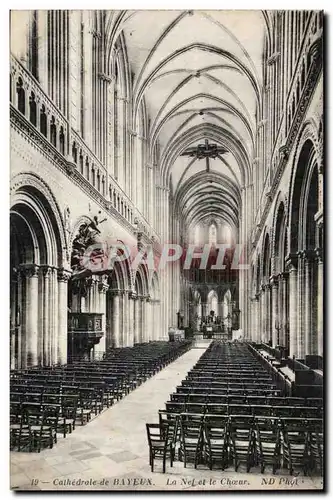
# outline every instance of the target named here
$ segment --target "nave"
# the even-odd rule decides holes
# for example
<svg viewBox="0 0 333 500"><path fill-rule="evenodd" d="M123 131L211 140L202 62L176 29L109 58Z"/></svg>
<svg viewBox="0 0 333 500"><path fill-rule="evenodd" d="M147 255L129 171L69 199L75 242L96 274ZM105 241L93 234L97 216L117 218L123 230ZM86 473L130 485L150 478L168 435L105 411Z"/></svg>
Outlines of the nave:
<svg viewBox="0 0 333 500"><path fill-rule="evenodd" d="M166 477L241 477L258 485L262 467L265 475L272 473L272 464L262 459L260 418L272 422L271 434L281 446L273 454L276 477L293 478L294 467L306 485L321 469L321 432L315 427L295 432L300 440L299 468L290 465L286 419L320 418L324 359L324 183L323 50L324 18L323 11L281 10L24 10L11 12L10 101L11 155L10 190L10 290L11 447L13 488L48 487L55 477L79 474L139 475L165 487ZM164 475L160 461L150 470L146 424L161 425L159 447L168 445L174 455L173 468L168 458ZM222 462L213 463L209 445L211 411L221 409L220 425ZM186 429L190 413L196 423L197 471L192 457L186 457ZM246 452L239 455L234 437L244 420L250 422ZM195 365L208 344L212 345L202 359L204 375ZM265 487L279 486L274 480Z"/></svg>
<svg viewBox="0 0 333 500"><path fill-rule="evenodd" d="M203 376L202 371L210 364L214 364L213 359L217 351L221 350L221 345L214 343L207 348L192 348L130 393L85 425L78 425L73 433L67 435L65 439L60 438L58 442L52 449L46 448L39 453L11 452L11 487L17 489L33 489L37 490L62 489L70 490L76 488L69 482L81 480L78 489L130 489L129 479L137 478L136 488L149 489L163 489L168 481L168 488L177 490L182 489L196 490L205 489L209 481L216 481L216 484L210 484L208 489L243 489L245 485L254 489L260 488L262 478L272 477L271 470L267 470L260 475L260 468L252 468L248 474L242 463L236 473L233 466L224 469L214 467L212 471L206 465L199 465L196 470L190 460L185 470L183 462L175 460L172 468L167 464L166 474L162 474L162 461L156 461L154 472L151 472L145 426L147 422L159 423L159 410L164 408L169 398L176 407L176 394L186 393L187 399L190 393L186 392L186 386L191 387L192 398L187 417L192 418L195 404L197 411L200 404L199 400L204 390L197 377ZM301 473L293 489L322 488L322 479L317 475L305 476ZM291 477L286 470L278 470L276 475L281 487L290 488ZM217 386L211 387L209 398L222 397L225 390L221 382L216 379ZM275 395L278 391L272 387L270 374L263 367L260 371L262 379L270 380L270 386ZM236 380L234 376L228 393L237 397ZM250 364L257 365L257 360L251 354L247 356ZM32 479L39 477L39 484L33 484ZM91 478L104 484L91 484ZM195 385L200 386L200 393L195 392ZM211 412L216 403L209 403ZM252 396L253 402L255 398L260 399L260 396ZM272 483L266 488L275 488ZM244 354L241 363L244 365ZM214 417L218 417L218 409Z"/></svg>

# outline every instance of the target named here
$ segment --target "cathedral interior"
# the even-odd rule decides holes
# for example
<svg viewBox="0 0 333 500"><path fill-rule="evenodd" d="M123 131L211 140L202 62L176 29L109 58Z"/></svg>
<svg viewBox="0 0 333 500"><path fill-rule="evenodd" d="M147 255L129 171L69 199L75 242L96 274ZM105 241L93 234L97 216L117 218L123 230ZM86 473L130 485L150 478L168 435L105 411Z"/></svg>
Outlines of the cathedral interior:
<svg viewBox="0 0 333 500"><path fill-rule="evenodd" d="M108 489L122 487L154 488L149 481L163 469L151 433L160 431L159 441L166 444L163 468L192 478L192 489L200 489L199 478L214 478L214 462L219 463L219 487L244 488L253 470L284 471L286 479L299 469L311 488L322 488L323 460L322 414L323 410L324 291L323 176L323 13L319 11L205 11L11 10L10 103L10 388L12 487L19 489L61 489L75 477L113 477ZM25 455L39 462L40 478L28 465ZM220 417L219 435L210 420L210 413ZM118 438L132 432L133 438L125 446ZM265 446L267 433L271 434L274 449ZM172 488L186 488L176 476ZM103 437L103 426L115 440ZM245 474L238 472L238 464L245 464ZM222 482L225 469L234 471ZM212 443L219 439L222 444L216 450ZM242 438L249 447L237 447ZM135 472L139 483L130 483Z"/></svg>

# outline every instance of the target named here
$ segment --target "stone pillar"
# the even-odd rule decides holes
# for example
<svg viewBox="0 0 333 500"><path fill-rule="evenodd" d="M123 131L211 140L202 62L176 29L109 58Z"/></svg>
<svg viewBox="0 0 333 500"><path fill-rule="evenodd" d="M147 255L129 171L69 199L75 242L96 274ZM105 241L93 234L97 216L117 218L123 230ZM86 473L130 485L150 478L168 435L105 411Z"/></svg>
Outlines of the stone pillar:
<svg viewBox="0 0 333 500"><path fill-rule="evenodd" d="M142 301L141 304L141 322L140 320L141 328L141 342L147 342L146 320L147 315L146 312L146 301L145 297L142 297L141 300Z"/></svg>
<svg viewBox="0 0 333 500"><path fill-rule="evenodd" d="M278 338L278 334L280 330L280 321L278 315L278 292L279 294L278 281L277 276L272 276L270 280L272 293L272 305L271 309L272 313L271 321L272 341L272 347L274 347L281 341Z"/></svg>
<svg viewBox="0 0 333 500"><path fill-rule="evenodd" d="M71 275L71 272L62 269L58 271L58 341L57 345L58 359L58 363L63 364L67 364L68 331L67 324L68 313L67 310L67 303L68 281Z"/></svg>
<svg viewBox="0 0 333 500"><path fill-rule="evenodd" d="M305 351L305 333L304 335L305 327L305 321L304 323L305 315L304 300L305 296L304 287L305 274L304 263L304 251L298 253L298 282L297 287L298 297L297 314L298 312L297 325L297 353L296 357L300 359L304 359Z"/></svg>
<svg viewBox="0 0 333 500"><path fill-rule="evenodd" d="M134 302L135 302L133 297L132 292L129 292L128 299L128 315L129 319L128 332L128 345L132 347L134 344Z"/></svg>
<svg viewBox="0 0 333 500"><path fill-rule="evenodd" d="M43 366L48 366L50 363L50 335L49 320L50 298L50 290L49 285L51 272L51 268L48 266L43 266L42 269L44 281L43 307L43 320L42 324L43 340Z"/></svg>
<svg viewBox="0 0 333 500"><path fill-rule="evenodd" d="M106 293L109 287L106 277L102 276L99 281L97 287L98 285L98 307L95 311L102 314L102 327L103 335L98 344L94 345L94 354L97 354L96 359L102 359L103 354L106 352Z"/></svg>
<svg viewBox="0 0 333 500"><path fill-rule="evenodd" d="M38 275L39 267L34 264L22 266L21 268L25 275L25 325L26 345L24 366L33 366L37 365L38 331Z"/></svg>
<svg viewBox="0 0 333 500"><path fill-rule="evenodd" d="M201 303L202 311L202 319L207 317L205 316L208 316L208 304L203 302Z"/></svg>
<svg viewBox="0 0 333 500"><path fill-rule="evenodd" d="M129 326L129 304L128 293L129 292L125 291L122 298L122 302L123 314L122 313L123 319L123 345L124 347L129 345L129 341L128 336L129 336L128 332Z"/></svg>
<svg viewBox="0 0 333 500"><path fill-rule="evenodd" d="M266 288L264 284L262 284L261 291L261 336L262 342L266 343L267 341L267 333L266 328L267 324L266 305Z"/></svg>
<svg viewBox="0 0 333 500"><path fill-rule="evenodd" d="M283 272L278 275L278 279L279 283L278 292L279 299L278 304L278 319L280 327L279 334L279 342L281 346L287 347L287 300L290 300L287 296L287 285L288 273Z"/></svg>
<svg viewBox="0 0 333 500"><path fill-rule="evenodd" d="M149 295L146 299L146 308L147 314L146 318L147 332L148 341L154 340L153 339L153 333L152 314L152 305L151 300Z"/></svg>
<svg viewBox="0 0 333 500"><path fill-rule="evenodd" d="M293 355L297 356L297 306L298 308L297 291L298 274L297 263L297 257L294 253L288 256L286 264L289 271L289 325L290 345L289 354L292 358Z"/></svg>
<svg viewBox="0 0 333 500"><path fill-rule="evenodd" d="M316 354L317 350L317 345L314 346L313 339L314 334L313 327L313 323L314 299L313 295L314 291L313 280L313 268L315 253L310 251L305 251L304 254L304 345L304 354Z"/></svg>
<svg viewBox="0 0 333 500"><path fill-rule="evenodd" d="M24 274L20 268L19 268L14 271L13 281L11 283L13 287L11 299L11 325L14 330L12 350L13 358L11 368L16 369L23 367L22 362L22 345L24 342L24 326L23 328L24 320L23 301L24 291L23 284L24 278Z"/></svg>
<svg viewBox="0 0 333 500"><path fill-rule="evenodd" d="M139 313L140 301L139 301L137 296L133 296L133 306L134 312L133 310L134 322L134 326L133 330L134 338L134 344L140 343L140 339L139 320Z"/></svg>
<svg viewBox="0 0 333 500"><path fill-rule="evenodd" d="M137 307L137 319L136 330L138 342L141 343L143 342L142 337L142 317L143 311L142 313L143 300L141 296L138 296Z"/></svg>
<svg viewBox="0 0 333 500"><path fill-rule="evenodd" d="M156 299L154 305L155 312L154 317L154 327L156 330L155 339L158 340L162 340L165 336L164 331L163 333L162 328L160 316L160 300Z"/></svg>
<svg viewBox="0 0 333 500"><path fill-rule="evenodd" d="M251 333L250 340L254 341L255 342L260 342L259 333L258 323L259 307L259 297L260 296L256 295L250 299L251 301Z"/></svg>
<svg viewBox="0 0 333 500"><path fill-rule="evenodd" d="M112 307L113 299L111 293L106 293L106 314L105 339L106 351L114 346L113 328L112 324L113 312L113 305Z"/></svg>
<svg viewBox="0 0 333 500"><path fill-rule="evenodd" d="M256 325L257 323L257 342L261 342L262 329L261 320L261 292L259 288L259 292L256 295L258 303L257 306L257 310L258 314L257 319Z"/></svg>
<svg viewBox="0 0 333 500"><path fill-rule="evenodd" d="M120 334L120 302L119 291L117 290L113 290L112 293L113 293L112 310L112 326L113 342L115 347L120 347L121 343Z"/></svg>
<svg viewBox="0 0 333 500"><path fill-rule="evenodd" d="M266 323L265 321L266 327L266 343L268 343L269 344L272 339L271 320L271 288L269 283L266 283L265 288L266 308Z"/></svg>
<svg viewBox="0 0 333 500"><path fill-rule="evenodd" d="M317 316L318 346L318 355L323 357L323 305L324 307L323 299L323 295L324 291L323 286L323 265L322 250L317 248L317 260L318 264L317 271Z"/></svg>

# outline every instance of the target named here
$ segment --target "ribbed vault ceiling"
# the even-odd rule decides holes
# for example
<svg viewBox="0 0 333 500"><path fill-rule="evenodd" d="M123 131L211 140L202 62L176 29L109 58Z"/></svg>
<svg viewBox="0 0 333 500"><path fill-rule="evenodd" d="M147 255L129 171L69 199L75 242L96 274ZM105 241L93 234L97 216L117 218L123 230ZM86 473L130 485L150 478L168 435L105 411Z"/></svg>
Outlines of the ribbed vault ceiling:
<svg viewBox="0 0 333 500"><path fill-rule="evenodd" d="M134 124L143 98L149 117L149 135L152 149L158 140L162 157L161 168L164 181L171 184L178 213L189 225L216 216L237 229L240 210L240 188L248 183L253 157L256 125L261 113L260 108L262 85L262 64L264 37L269 21L269 15L261 11L127 11L123 16L121 27L125 40L128 60L133 74L134 106ZM210 159L208 172L206 160L179 155L189 149L205 143L207 139L209 144L216 143L227 151L218 158Z"/></svg>

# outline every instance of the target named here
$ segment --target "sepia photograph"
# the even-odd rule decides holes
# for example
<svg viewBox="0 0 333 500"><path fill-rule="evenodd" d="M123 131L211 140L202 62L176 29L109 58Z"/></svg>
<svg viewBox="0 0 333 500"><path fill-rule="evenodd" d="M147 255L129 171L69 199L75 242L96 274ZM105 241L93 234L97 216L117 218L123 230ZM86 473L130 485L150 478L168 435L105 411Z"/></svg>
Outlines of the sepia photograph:
<svg viewBox="0 0 333 500"><path fill-rule="evenodd" d="M12 491L234 492L323 490L325 485L324 368L324 12L320 10L190 10L9 10L10 64L10 222L10 322L8 418L10 485Z"/></svg>

